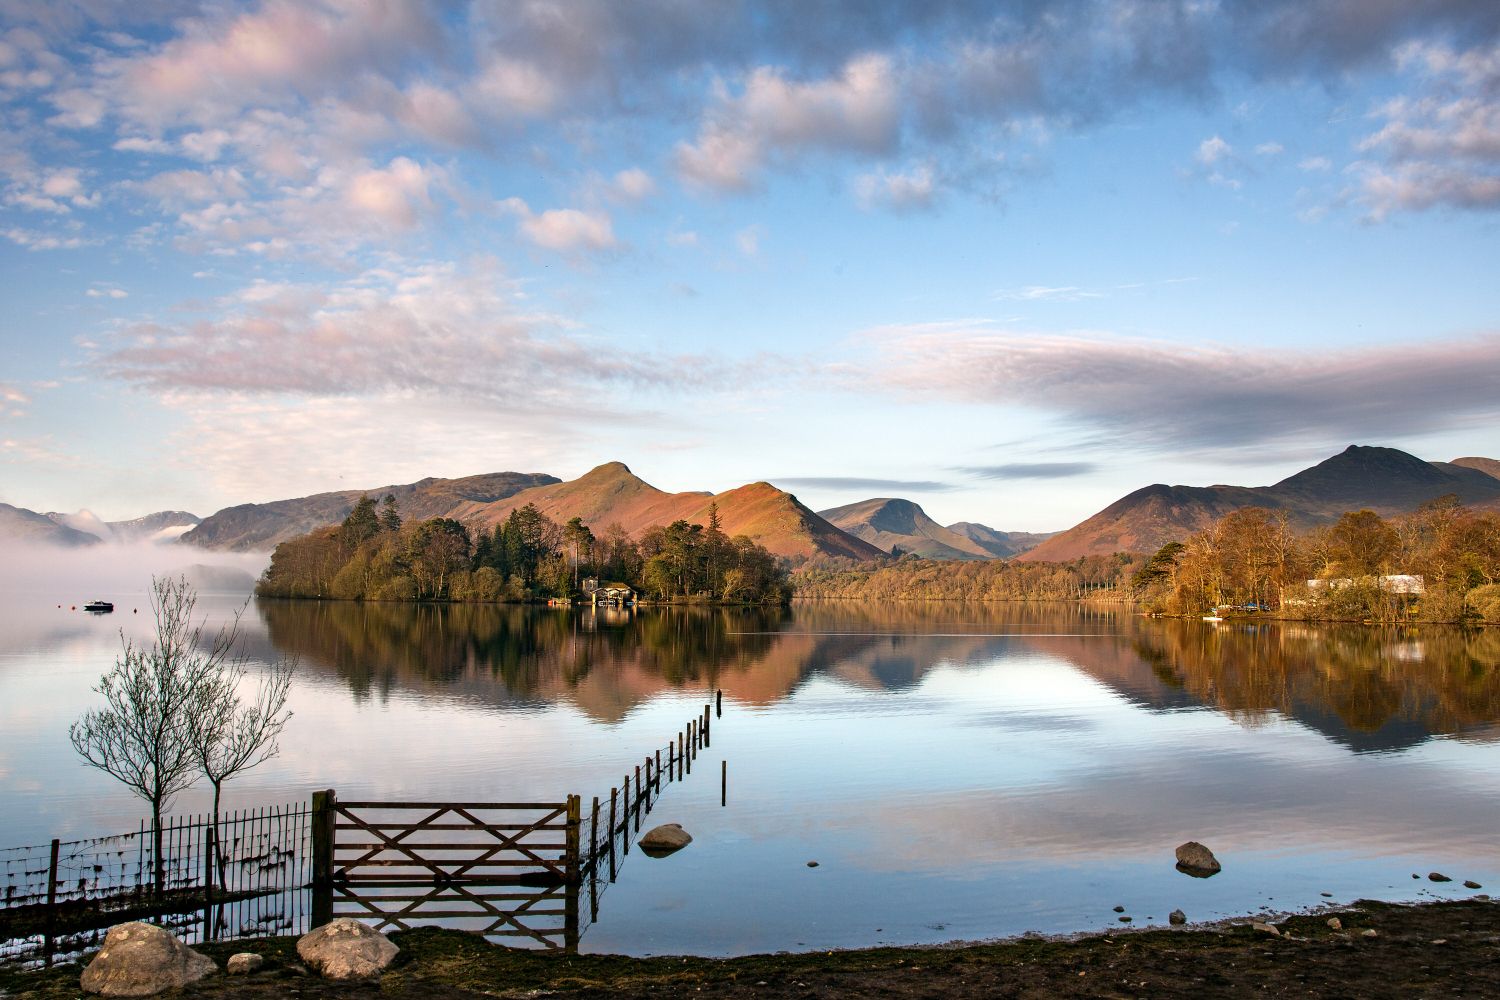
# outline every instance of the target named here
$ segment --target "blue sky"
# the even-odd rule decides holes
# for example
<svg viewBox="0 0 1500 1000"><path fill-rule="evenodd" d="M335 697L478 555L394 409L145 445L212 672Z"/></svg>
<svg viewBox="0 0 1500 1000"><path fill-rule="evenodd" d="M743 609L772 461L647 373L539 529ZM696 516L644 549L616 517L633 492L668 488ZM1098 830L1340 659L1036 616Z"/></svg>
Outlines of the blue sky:
<svg viewBox="0 0 1500 1000"><path fill-rule="evenodd" d="M1499 452L1500 8L1492 2L1363 0L962 3L512 2L0 3L0 501L122 518L166 507L198 511L316 491L510 469L570 477L614 459L665 489L721 489L769 478L818 509L878 495L910 495L942 521L975 520L1013 531L1062 529L1146 482L1266 484L1354 443L1398 445L1432 460Z"/></svg>

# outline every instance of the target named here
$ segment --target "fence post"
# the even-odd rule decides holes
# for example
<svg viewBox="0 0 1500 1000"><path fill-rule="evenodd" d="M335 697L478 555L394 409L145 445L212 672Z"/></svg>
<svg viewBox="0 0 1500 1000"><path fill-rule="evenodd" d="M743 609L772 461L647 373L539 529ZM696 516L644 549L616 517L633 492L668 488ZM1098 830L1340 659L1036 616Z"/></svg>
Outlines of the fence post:
<svg viewBox="0 0 1500 1000"><path fill-rule="evenodd" d="M336 835L336 791L332 789L313 792L312 804L313 890L311 927L315 928L330 922L332 918L333 872L333 858Z"/></svg>
<svg viewBox="0 0 1500 1000"><path fill-rule="evenodd" d="M567 802L567 884L565 888L565 949L570 952L576 952L579 936L579 924L578 901L581 883L579 862L581 813L581 796L569 794Z"/></svg>
<svg viewBox="0 0 1500 1000"><path fill-rule="evenodd" d="M213 941L213 928L214 882L216 873L217 833L216 825L207 827L204 838L205 849L204 860L204 941Z"/></svg>
<svg viewBox="0 0 1500 1000"><path fill-rule="evenodd" d="M44 950L44 962L49 968L52 964L54 945L54 920L60 849L60 840L55 838L51 841L47 895L47 907L45 923Z"/></svg>
<svg viewBox="0 0 1500 1000"><path fill-rule="evenodd" d="M703 715L703 722L702 727L704 747L711 747L711 705L705 705Z"/></svg>

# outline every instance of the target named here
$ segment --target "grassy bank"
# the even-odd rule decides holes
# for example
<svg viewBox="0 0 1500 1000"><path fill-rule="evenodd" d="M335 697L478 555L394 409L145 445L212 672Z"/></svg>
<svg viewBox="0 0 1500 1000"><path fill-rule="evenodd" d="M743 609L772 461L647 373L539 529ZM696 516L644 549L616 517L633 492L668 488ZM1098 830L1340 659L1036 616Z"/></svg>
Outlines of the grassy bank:
<svg viewBox="0 0 1500 1000"><path fill-rule="evenodd" d="M1329 928L1327 912L1278 920L1279 937L1251 928L1248 919L1189 929L1120 931L1065 939L1030 937L994 944L761 955L726 960L546 954L505 950L463 933L426 929L392 935L403 951L380 984L352 985L323 982L300 971L292 937L203 947L221 964L236 950L253 950L267 957L267 969L249 978L214 976L181 992L194 998L361 997L459 998L485 995L507 997L953 997L1115 997L1310 996L1384 997L1500 995L1500 906L1483 899L1414 905L1363 902L1337 912L1344 929ZM0 994L30 1000L77 998L78 966L29 973L0 972Z"/></svg>

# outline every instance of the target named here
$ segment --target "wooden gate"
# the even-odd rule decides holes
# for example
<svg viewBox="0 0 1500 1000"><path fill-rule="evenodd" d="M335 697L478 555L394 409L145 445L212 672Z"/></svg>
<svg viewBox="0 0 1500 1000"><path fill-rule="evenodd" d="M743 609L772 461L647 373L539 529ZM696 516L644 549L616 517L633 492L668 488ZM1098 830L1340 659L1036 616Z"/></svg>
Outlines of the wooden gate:
<svg viewBox="0 0 1500 1000"><path fill-rule="evenodd" d="M385 931L433 923L477 932L489 937L522 939L518 943L573 950L577 947L581 809L577 795L559 803L340 802L332 790L314 795L314 926L336 916L358 917Z"/></svg>

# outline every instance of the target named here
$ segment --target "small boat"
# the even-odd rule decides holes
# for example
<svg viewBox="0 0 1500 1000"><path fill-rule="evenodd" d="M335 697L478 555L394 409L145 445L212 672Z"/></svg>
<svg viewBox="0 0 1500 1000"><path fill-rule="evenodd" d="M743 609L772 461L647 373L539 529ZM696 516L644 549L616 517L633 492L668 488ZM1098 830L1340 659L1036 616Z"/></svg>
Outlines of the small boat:
<svg viewBox="0 0 1500 1000"><path fill-rule="evenodd" d="M86 603L83 608L86 612L102 613L111 613L115 610L112 602L97 600Z"/></svg>

